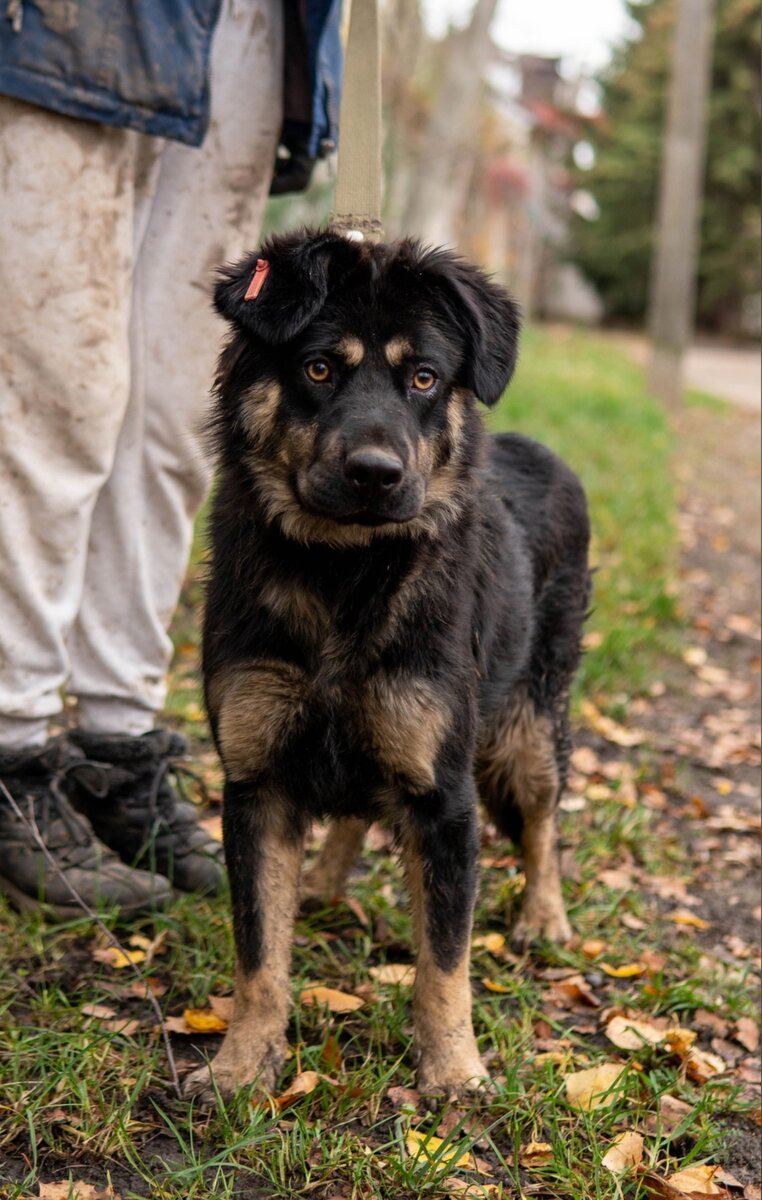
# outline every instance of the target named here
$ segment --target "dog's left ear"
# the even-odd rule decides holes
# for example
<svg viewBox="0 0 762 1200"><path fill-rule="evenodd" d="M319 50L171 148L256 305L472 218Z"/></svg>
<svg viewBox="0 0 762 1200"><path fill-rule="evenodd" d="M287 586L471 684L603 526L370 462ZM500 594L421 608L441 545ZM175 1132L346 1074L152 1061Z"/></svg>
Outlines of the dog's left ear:
<svg viewBox="0 0 762 1200"><path fill-rule="evenodd" d="M425 263L425 269L438 276L448 314L465 337L465 359L463 369L463 383L488 407L494 406L499 400L513 375L518 355L518 339L520 328L520 311L518 305L503 288L493 282L480 269L446 252L434 251Z"/></svg>

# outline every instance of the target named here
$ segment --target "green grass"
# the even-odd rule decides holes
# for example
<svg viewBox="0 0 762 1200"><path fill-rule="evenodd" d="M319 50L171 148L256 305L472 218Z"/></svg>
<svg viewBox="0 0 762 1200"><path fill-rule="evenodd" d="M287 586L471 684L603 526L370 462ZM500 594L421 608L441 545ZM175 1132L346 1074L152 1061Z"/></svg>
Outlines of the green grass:
<svg viewBox="0 0 762 1200"><path fill-rule="evenodd" d="M559 453L579 474L589 498L593 536L592 559L595 568L593 610L589 626L589 646L579 678L579 691L607 696L638 691L648 683L656 657L673 646L676 627L674 489L670 467L671 439L663 406L646 394L643 370L629 361L615 345L582 332L527 329L516 378L489 422L494 430L511 429L531 435Z"/></svg>
<svg viewBox="0 0 762 1200"><path fill-rule="evenodd" d="M748 1106L729 1076L699 1087L687 1079L678 1061L661 1052L619 1053L602 1037L598 1009L569 1014L549 1004L552 968L582 971L604 1006L623 1006L689 1023L697 1007L734 1017L752 1011L746 973L702 954L702 937L678 930L665 919L666 905L638 887L610 891L599 880L601 869L630 861L638 881L650 875L690 874L685 818L669 825L664 813L631 802L613 783L610 795L564 817L567 899L579 941L517 962L476 949L473 962L476 1032L497 1084L494 1096L460 1105L450 1143L474 1152L491 1170L486 1176L407 1154L404 1141L411 1128L433 1134L455 1106L448 1102L394 1108L385 1094L390 1085L413 1087L410 996L404 987L378 987L360 1011L342 1018L296 1004L288 1036L293 1052L279 1083L283 1089L298 1070L315 1069L339 1081L325 1084L281 1114L243 1093L205 1113L175 1097L153 1012L144 1000L113 993L130 978L91 959L99 935L86 920L55 928L0 906L5 963L0 974L0 1199L34 1196L38 1180L84 1179L104 1185L110 1177L122 1200L205 1200L209 1197L383 1200L445 1196L444 1178L474 1179L473 1196L555 1195L573 1200L645 1200L644 1186L633 1177L618 1181L600 1163L613 1137L623 1129L646 1128L647 1161L662 1171L721 1152L718 1118L742 1125ZM591 335L528 331L517 381L492 419L493 428L521 429L549 443L579 471L590 495L598 570L592 628L599 637L584 661L584 687L615 698L646 683L649 660L667 647L676 620L671 588L674 544L670 443L662 411L644 395L641 372ZM342 904L298 923L292 993L310 980L350 991L370 984L368 965L409 956L410 924L396 864L387 852L368 854L352 889L369 922ZM234 960L227 902L185 897L164 913L135 923L121 934L167 932L163 951L143 973L161 984L163 1013L176 1014L231 990ZM209 749L198 693L197 624L201 546L199 542L178 620L169 714L202 750L202 768L214 791L220 779ZM484 869L475 930L504 930L517 902L522 877L509 845L485 844L483 855L509 861ZM613 1106L586 1116L568 1107L563 1074L615 1058L631 1064ZM615 966L637 962L646 951L661 951L666 961L638 978L611 979L582 954L581 944L592 937L607 943L602 959ZM667 1091L694 1106L683 1125L670 1135L655 1122L659 1097ZM130 1034L107 1032L82 1006L102 1003L139 1022ZM173 1039L181 1072L217 1046L216 1038ZM520 1164L521 1147L531 1141L550 1143L552 1158L530 1168ZM554 1040L560 1058L542 1062L537 1039ZM490 993L485 978L507 989ZM498 1190L479 1192L478 1179ZM649 783L645 767L635 787ZM644 925L633 931L624 916Z"/></svg>

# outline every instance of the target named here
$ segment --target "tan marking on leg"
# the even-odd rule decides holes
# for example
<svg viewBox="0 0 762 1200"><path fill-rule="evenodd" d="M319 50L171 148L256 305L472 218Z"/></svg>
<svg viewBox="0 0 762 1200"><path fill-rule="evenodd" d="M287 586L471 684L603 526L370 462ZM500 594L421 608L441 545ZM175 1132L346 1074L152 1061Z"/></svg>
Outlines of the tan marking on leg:
<svg viewBox="0 0 762 1200"><path fill-rule="evenodd" d="M221 678L213 680L210 690L211 703L218 711L218 734L221 753L229 778L233 780L246 779L267 767L274 753L303 717L309 700L310 688L305 672L291 664L275 660L258 660L254 663L235 667Z"/></svg>
<svg viewBox="0 0 762 1200"><path fill-rule="evenodd" d="M345 818L331 822L325 839L315 862L303 877L301 893L303 899L312 899L328 902L335 897L343 895L349 874L361 850L367 828L367 822L356 818Z"/></svg>
<svg viewBox="0 0 762 1200"><path fill-rule="evenodd" d="M345 361L349 367L355 368L361 364L365 355L365 348L362 342L359 338L351 336L346 336L340 340L336 348L337 352Z"/></svg>
<svg viewBox="0 0 762 1200"><path fill-rule="evenodd" d="M368 681L363 696L363 721L374 755L381 766L387 769L395 780L399 779L408 790L421 793L431 790L435 783L435 761L451 719L450 714L436 694L431 684L424 679L380 674Z"/></svg>
<svg viewBox="0 0 762 1200"><path fill-rule="evenodd" d="M522 815L523 823L521 842L527 881L520 915L513 932L513 939L519 945L525 945L539 937L562 942L572 936L563 901L557 849L555 814L559 785L551 721L546 717L537 715L531 701L524 699L503 719L482 734L477 759L477 775L480 787L486 796L509 790Z"/></svg>
<svg viewBox="0 0 762 1200"><path fill-rule="evenodd" d="M274 431L276 417L281 398L280 386L274 381L263 380L256 383L241 396L242 422L248 438L253 445L259 448L263 446Z"/></svg>
<svg viewBox="0 0 762 1200"><path fill-rule="evenodd" d="M272 830L264 835L258 850L260 856L259 897L262 912L263 964L248 976L238 965L236 969L233 1016L221 1048L210 1066L194 1071L184 1082L185 1095L198 1095L209 1103L215 1098L209 1072L223 1096L230 1096L236 1089L256 1080L262 1090L271 1092L287 1052L286 1033L290 997L289 978L294 922L298 900L299 875L303 856L303 841Z"/></svg>
<svg viewBox="0 0 762 1200"><path fill-rule="evenodd" d="M385 356L390 366L395 367L399 367L408 358L412 357L415 349L409 339L403 336L396 336L386 343L384 350Z"/></svg>
<svg viewBox="0 0 762 1200"><path fill-rule="evenodd" d="M418 1059L418 1087L425 1093L475 1090L484 1083L487 1073L480 1058L472 1024L472 996L469 976L470 960L470 938L460 959L451 972L445 972L437 965L427 930L425 906L425 887L420 857L409 842L403 844L403 857L418 951L413 998L415 1051Z"/></svg>

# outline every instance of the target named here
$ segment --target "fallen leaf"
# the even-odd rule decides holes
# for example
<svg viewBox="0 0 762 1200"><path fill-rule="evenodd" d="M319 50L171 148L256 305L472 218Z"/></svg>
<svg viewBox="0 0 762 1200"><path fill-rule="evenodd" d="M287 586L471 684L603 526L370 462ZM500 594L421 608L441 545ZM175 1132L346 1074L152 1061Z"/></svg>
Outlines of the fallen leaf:
<svg viewBox="0 0 762 1200"><path fill-rule="evenodd" d="M415 1159L421 1156L440 1163L448 1163L455 1169L474 1169L475 1165L473 1157L469 1152L462 1152L459 1147L447 1144L441 1138L415 1130L410 1130L406 1137L406 1146L408 1154Z"/></svg>
<svg viewBox="0 0 762 1200"><path fill-rule="evenodd" d="M382 985L405 985L410 986L414 983L416 970L414 964L394 963L386 963L376 966L370 967L368 973L376 982Z"/></svg>
<svg viewBox="0 0 762 1200"><path fill-rule="evenodd" d="M130 1018L116 1017L101 1021L101 1028L111 1032L122 1034L124 1036L129 1037L138 1032L141 1026L139 1020Z"/></svg>
<svg viewBox="0 0 762 1200"><path fill-rule="evenodd" d="M217 1015L212 1008L201 1009L197 1008L186 1008L183 1013L183 1018L192 1033L210 1034L226 1032L229 1022Z"/></svg>
<svg viewBox="0 0 762 1200"><path fill-rule="evenodd" d="M333 1075L339 1074L342 1070L343 1066L341 1048L338 1040L334 1034L330 1034L326 1040L320 1055L320 1060L324 1067L328 1071Z"/></svg>
<svg viewBox="0 0 762 1200"><path fill-rule="evenodd" d="M108 1019L116 1016L116 1011L110 1007L95 1003L83 1005L80 1011L86 1016L101 1019Z"/></svg>
<svg viewBox="0 0 762 1200"><path fill-rule="evenodd" d="M620 868L614 868L601 871L598 876L599 881L608 889L614 891L624 891L629 889L632 885L632 876L630 871Z"/></svg>
<svg viewBox="0 0 762 1200"><path fill-rule="evenodd" d="M499 954L505 948L506 942L505 936L496 932L475 937L472 941L472 946L477 949L482 948L494 955Z"/></svg>
<svg viewBox="0 0 762 1200"><path fill-rule="evenodd" d="M506 994L510 993L511 989L487 977L483 977L481 980L482 985L489 991L496 994Z"/></svg>
<svg viewBox="0 0 762 1200"><path fill-rule="evenodd" d="M131 965L143 962L146 958L146 952L142 949L136 949L124 951L115 945L106 947L95 947L92 951L92 958L96 961L110 966L116 969L123 969Z"/></svg>
<svg viewBox="0 0 762 1200"><path fill-rule="evenodd" d="M394 1108L400 1108L405 1106L416 1108L420 1100L420 1093L414 1089L407 1088L399 1086L394 1086L387 1089L386 1094Z"/></svg>
<svg viewBox="0 0 762 1200"><path fill-rule="evenodd" d="M719 1168L716 1166L702 1165L693 1166L669 1176L667 1181L671 1186L688 1194L695 1193L702 1195L723 1195L723 1189L713 1182Z"/></svg>
<svg viewBox="0 0 762 1200"><path fill-rule="evenodd" d="M633 963L615 967L607 963L601 963L600 968L605 974L613 978L629 978L638 976L644 973L645 967L640 963Z"/></svg>
<svg viewBox="0 0 762 1200"><path fill-rule="evenodd" d="M607 943L599 939L588 939L582 943L581 952L584 957L591 960L600 956L607 948Z"/></svg>
<svg viewBox="0 0 762 1200"><path fill-rule="evenodd" d="M602 1166L613 1173L618 1174L639 1166L642 1160L644 1143L642 1135L636 1132L626 1131L617 1136L602 1159Z"/></svg>
<svg viewBox="0 0 762 1200"><path fill-rule="evenodd" d="M291 1082L286 1091L280 1095L272 1098L273 1103L281 1111L315 1090L321 1082L336 1083L336 1081L325 1075L311 1070L297 1074Z"/></svg>
<svg viewBox="0 0 762 1200"><path fill-rule="evenodd" d="M715 1075L724 1073L727 1069L727 1063L718 1055L709 1053L693 1046L684 1061L687 1075L695 1083L702 1084Z"/></svg>
<svg viewBox="0 0 762 1200"><path fill-rule="evenodd" d="M621 917L621 923L627 928L633 931L643 931L646 927L646 922L632 914L628 913L624 913Z"/></svg>
<svg viewBox="0 0 762 1200"><path fill-rule="evenodd" d="M588 985L583 976L579 975L574 975L565 979L559 980L553 983L549 992L549 999L562 1007L573 1007L580 1004L587 1007L595 1008L600 1007L601 1002Z"/></svg>
<svg viewBox="0 0 762 1200"><path fill-rule="evenodd" d="M498 1186L492 1183L472 1183L453 1176L444 1180L441 1185L448 1195L457 1197L461 1200L489 1200L493 1197L497 1199L504 1194Z"/></svg>
<svg viewBox="0 0 762 1200"><path fill-rule="evenodd" d="M552 1146L549 1143L530 1141L527 1145L521 1148L519 1155L519 1161L521 1165L527 1168L536 1167L546 1164L552 1158L553 1152Z"/></svg>
<svg viewBox="0 0 762 1200"><path fill-rule="evenodd" d="M304 989L300 994L300 999L303 1004L310 1005L325 1006L332 1012L337 1014L348 1013L358 1009L365 1003L360 997L320 985L315 985Z"/></svg>
<svg viewBox="0 0 762 1200"><path fill-rule="evenodd" d="M759 1045L759 1029L756 1023L750 1017L741 1017L735 1024L732 1035L733 1039L741 1045L751 1053L755 1053Z"/></svg>
<svg viewBox="0 0 762 1200"><path fill-rule="evenodd" d="M358 921L363 928L368 928L370 923L368 916L360 902L356 897L346 894L343 898L343 902L352 912Z"/></svg>
<svg viewBox="0 0 762 1200"><path fill-rule="evenodd" d="M59 1183L38 1183L38 1200L122 1200L111 1188L100 1189L81 1180Z"/></svg>
<svg viewBox="0 0 762 1200"><path fill-rule="evenodd" d="M615 1016L606 1024L605 1035L618 1048L630 1050L642 1050L645 1045L659 1046L665 1039L665 1031L646 1021L622 1016Z"/></svg>
<svg viewBox="0 0 762 1200"><path fill-rule="evenodd" d="M614 1103L621 1090L614 1087L627 1070L624 1066L613 1063L604 1063L595 1067L573 1073L564 1077L567 1101L572 1107L585 1111L591 1111L603 1107L607 1107Z"/></svg>
<svg viewBox="0 0 762 1200"><path fill-rule="evenodd" d="M656 1118L650 1118L653 1122L653 1129L649 1126L647 1130L650 1134L656 1134L658 1124L663 1132L670 1133L674 1131L693 1110L691 1105L668 1093L664 1093L659 1099L658 1123Z"/></svg>
<svg viewBox="0 0 762 1200"><path fill-rule="evenodd" d="M669 919L676 924L695 928L701 930L705 930L711 927L710 923L691 912L686 910L677 910L669 914Z"/></svg>

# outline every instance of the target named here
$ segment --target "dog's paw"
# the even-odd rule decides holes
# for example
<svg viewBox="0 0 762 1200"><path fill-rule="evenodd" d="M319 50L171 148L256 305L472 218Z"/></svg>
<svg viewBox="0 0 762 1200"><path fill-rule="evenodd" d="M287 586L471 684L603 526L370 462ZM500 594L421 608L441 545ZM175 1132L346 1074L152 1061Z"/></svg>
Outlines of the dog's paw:
<svg viewBox="0 0 762 1200"><path fill-rule="evenodd" d="M462 1096L478 1092L489 1092L493 1086L482 1061L475 1051L456 1058L442 1057L425 1052L420 1055L417 1073L417 1088L422 1094L430 1096Z"/></svg>
<svg viewBox="0 0 762 1200"><path fill-rule="evenodd" d="M551 907L530 905L526 905L520 914L511 933L511 945L515 952L523 952L536 943L543 940L556 943L563 944L571 939L573 932L562 903Z"/></svg>
<svg viewBox="0 0 762 1200"><path fill-rule="evenodd" d="M214 1105L218 1095L224 1100L228 1100L242 1087L255 1083L260 1092L272 1094L279 1071L286 1057L286 1046L273 1044L264 1048L260 1053L248 1053L236 1059L221 1052L211 1063L196 1069L187 1076L182 1085L183 1095L187 1098L195 1098L203 1106Z"/></svg>

